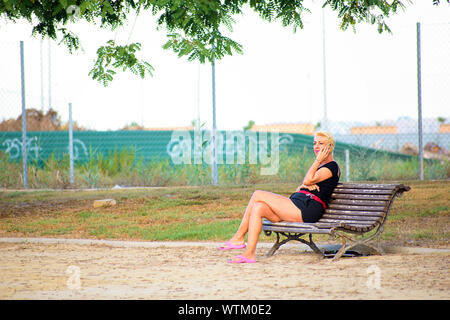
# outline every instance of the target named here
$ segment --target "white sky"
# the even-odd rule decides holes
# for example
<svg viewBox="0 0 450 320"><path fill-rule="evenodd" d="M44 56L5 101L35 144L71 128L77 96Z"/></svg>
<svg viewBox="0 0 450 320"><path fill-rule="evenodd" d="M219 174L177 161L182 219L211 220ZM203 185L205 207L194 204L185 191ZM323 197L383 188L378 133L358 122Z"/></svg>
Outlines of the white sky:
<svg viewBox="0 0 450 320"><path fill-rule="evenodd" d="M116 32L95 29L85 23L72 25L71 30L80 36L84 50L71 56L64 46L51 45L51 106L58 111L64 122L68 119L68 102L73 104L73 119L83 126L98 130L115 130L134 122L150 127L188 126L199 114L207 129L212 125L211 64L200 65L161 48L166 38L164 30L157 31L154 17L144 12L138 17L133 31L134 16L128 25ZM422 45L423 109L424 117L450 117L450 7L444 0L439 7L433 6L431 0L416 0L407 10L387 20L394 34L378 34L375 25L358 24L355 33L350 29L345 32L339 30L337 14L327 7L325 20L327 81L327 106L329 119L333 121L367 121L393 119L403 116L417 117L416 21L422 22ZM283 28L280 22L267 23L251 11L235 18L234 32L227 35L243 45L245 54L228 57L216 62L216 85L217 127L221 130L242 129L251 119L258 124L304 122L317 123L323 116L322 12L318 1L304 3L312 12L305 14L305 28L294 33L291 27ZM31 25L25 22L14 24L1 18L0 26L0 120L18 116L21 112L19 42L25 40L26 107L41 109L40 41L31 37ZM110 39L116 39L119 44L126 43L129 36L133 42L142 42L142 49L138 56L147 59L155 69L154 76L142 80L136 76L119 72L111 85L106 88L89 77L88 73L93 65L96 49ZM43 43L44 110L49 107L48 54L48 42Z"/></svg>

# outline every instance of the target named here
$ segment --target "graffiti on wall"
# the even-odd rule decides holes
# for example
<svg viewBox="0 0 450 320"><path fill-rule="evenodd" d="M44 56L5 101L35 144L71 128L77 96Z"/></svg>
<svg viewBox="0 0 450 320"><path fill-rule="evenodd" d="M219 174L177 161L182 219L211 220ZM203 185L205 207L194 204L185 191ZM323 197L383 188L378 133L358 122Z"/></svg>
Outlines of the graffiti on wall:
<svg viewBox="0 0 450 320"><path fill-rule="evenodd" d="M2 146L7 147L4 151L9 157L12 160L17 160L22 158L22 152L23 144L22 139L16 138L10 138L3 141ZM37 136L27 137L26 138L27 159L39 159L39 156L42 155L45 150L41 145ZM87 158L88 152L85 144L82 140L78 139L73 139L73 150L74 160L76 160L83 156ZM69 146L67 146L67 153L69 153Z"/></svg>
<svg viewBox="0 0 450 320"><path fill-rule="evenodd" d="M6 147L5 154L9 155L10 159L20 159L22 156L23 141L16 138L11 139L7 139L1 144ZM39 156L39 152L43 149L38 145L38 138L35 136L30 138L26 137L26 144L27 154L34 157L37 160Z"/></svg>
<svg viewBox="0 0 450 320"><path fill-rule="evenodd" d="M280 146L284 144L291 144L294 140L292 136L288 134L280 134L277 132L270 132L270 144L269 141L268 132L238 131L227 131L226 133L216 132L215 136L216 142L216 164L245 164L247 157L249 164L255 164L259 163L266 167L261 168L261 175L272 175L278 173L279 161L279 154ZM167 152L174 164L191 164L212 163L212 150L213 146L212 139L212 135L210 131L194 131L193 140L189 131L174 131L167 146Z"/></svg>

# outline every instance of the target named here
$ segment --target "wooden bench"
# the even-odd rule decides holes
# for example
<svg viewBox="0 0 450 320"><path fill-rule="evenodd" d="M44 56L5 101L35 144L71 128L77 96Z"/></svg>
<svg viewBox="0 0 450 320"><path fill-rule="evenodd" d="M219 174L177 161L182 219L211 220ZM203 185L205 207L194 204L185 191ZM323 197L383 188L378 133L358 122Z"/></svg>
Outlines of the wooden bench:
<svg viewBox="0 0 450 320"><path fill-rule="evenodd" d="M266 235L276 232L277 240L266 256L273 255L279 247L289 241L294 240L307 244L315 252L325 257L325 253L320 250L312 240L312 234L326 234L342 240L342 246L334 256L333 260L339 259L345 253L356 246L365 246L379 254L384 254L379 244L379 239L388 216L389 211L395 198L410 190L410 187L399 184L378 184L356 183L340 183L334 190L328 205L321 219L315 223L303 223L282 221L274 224L268 220L263 219L263 230ZM309 241L300 237L309 234ZM376 238L376 246L369 243ZM287 238L280 242L280 235ZM347 246L347 242L352 243Z"/></svg>

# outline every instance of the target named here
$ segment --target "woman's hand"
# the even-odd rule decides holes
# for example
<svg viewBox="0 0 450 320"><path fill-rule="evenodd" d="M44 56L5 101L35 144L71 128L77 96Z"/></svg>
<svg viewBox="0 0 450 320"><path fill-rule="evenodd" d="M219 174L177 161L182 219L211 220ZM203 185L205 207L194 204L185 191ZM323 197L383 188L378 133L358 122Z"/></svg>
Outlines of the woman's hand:
<svg viewBox="0 0 450 320"><path fill-rule="evenodd" d="M307 185L303 184L297 188L296 192L300 191L300 189L305 188L311 191L315 190L320 191L320 190L319 186L315 184L311 185Z"/></svg>
<svg viewBox="0 0 450 320"><path fill-rule="evenodd" d="M332 177L332 172L326 167L320 167L320 164L328 160L332 160L332 153L333 147L329 144L325 145L321 143L319 149L317 149L317 144L315 140L315 146L316 158L311 166L308 170L302 182L306 186L308 186L314 190L319 190L314 185L331 177Z"/></svg>
<svg viewBox="0 0 450 320"><path fill-rule="evenodd" d="M318 153L316 157L316 160L320 163L322 162L330 155L331 151L331 146L329 145L327 145L321 149Z"/></svg>

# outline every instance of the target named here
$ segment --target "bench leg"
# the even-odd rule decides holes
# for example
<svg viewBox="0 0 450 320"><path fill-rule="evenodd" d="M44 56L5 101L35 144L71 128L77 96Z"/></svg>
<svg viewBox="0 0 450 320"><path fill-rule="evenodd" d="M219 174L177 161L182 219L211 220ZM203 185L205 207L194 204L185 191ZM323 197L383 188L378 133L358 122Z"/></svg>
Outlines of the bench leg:
<svg viewBox="0 0 450 320"><path fill-rule="evenodd" d="M323 255L323 253L316 245L312 240L312 234L309 234L309 243L305 241L304 243L305 243L310 246L312 250L316 253Z"/></svg>
<svg viewBox="0 0 450 320"><path fill-rule="evenodd" d="M346 250L345 246L346 248L346 241L345 237L342 237L342 245L338 252L335 255L332 260L333 261L335 261L339 259L348 249L348 247Z"/></svg>
<svg viewBox="0 0 450 320"><path fill-rule="evenodd" d="M280 242L280 237L278 232L276 232L277 239L273 246L272 247L266 255L268 257L272 256L279 248L282 245L289 241L290 240L286 239Z"/></svg>
<svg viewBox="0 0 450 320"><path fill-rule="evenodd" d="M384 254L384 250L378 245L378 241L377 240L377 245L373 245L368 243L370 241L375 237L378 236L379 238L379 234L375 234L372 236L368 238L361 240L356 240L352 238L345 235L339 233L340 234L336 234L342 239L342 245L338 252L335 255L331 261L335 261L339 259L344 254L351 249L352 249L359 246L360 247L364 247L369 249L369 251L372 251L376 254L382 255ZM351 245L347 246L346 244L346 240L353 242Z"/></svg>
<svg viewBox="0 0 450 320"><path fill-rule="evenodd" d="M319 249L313 241L312 238L312 234L309 234L309 241L306 240L301 238L304 234L289 234L283 233L281 232L282 235L286 237L287 238L280 242L280 232L275 232L277 236L277 239L275 243L266 255L267 257L271 256L278 250L280 246L288 242L288 241L295 240L303 243L308 245L313 251L314 252L323 256L323 252Z"/></svg>
<svg viewBox="0 0 450 320"><path fill-rule="evenodd" d="M366 251L371 251L375 254L382 255L384 254L384 250L380 247L373 246L369 244L363 243L356 243L347 247L346 246L345 241L344 239L342 247L340 249L333 258L332 261L335 261L339 259L344 254L348 251L356 247L365 247L369 250Z"/></svg>

